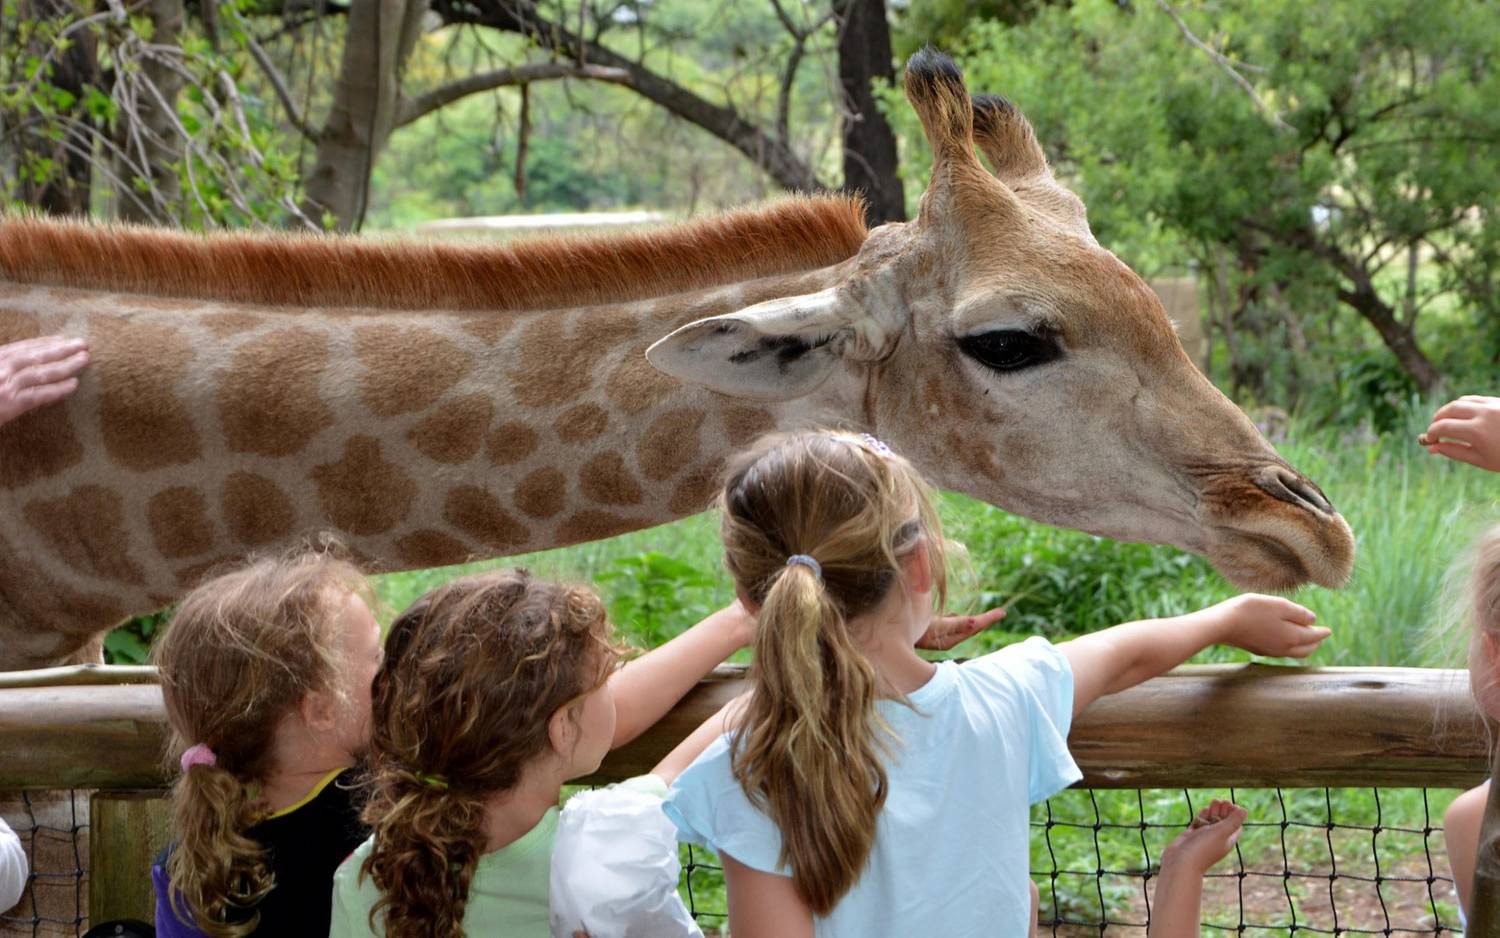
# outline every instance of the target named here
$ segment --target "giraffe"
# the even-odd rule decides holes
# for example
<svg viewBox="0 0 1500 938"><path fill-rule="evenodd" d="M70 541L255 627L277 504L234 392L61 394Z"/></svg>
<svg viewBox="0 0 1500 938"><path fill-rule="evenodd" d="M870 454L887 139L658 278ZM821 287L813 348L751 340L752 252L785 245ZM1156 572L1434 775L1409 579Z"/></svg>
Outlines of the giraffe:
<svg viewBox="0 0 1500 938"><path fill-rule="evenodd" d="M90 640L125 616L164 606L217 566L249 552L279 549L320 530L334 531L372 570L424 567L576 543L655 525L706 508L722 460L767 430L834 424L878 434L940 485L1049 523L1202 552L1233 582L1256 589L1343 583L1353 564L1352 534L1321 492L1284 460L1188 360L1155 294L1091 234L1081 201L1055 180L1025 118L1000 97L970 97L952 60L923 52L908 63L905 86L933 151L933 174L916 220L866 231L856 201L806 196L660 232L506 247L408 244L311 237L183 234L23 219L0 222L0 342L58 331L87 337L94 362L71 401L24 416L0 433L0 667L36 667L88 652Z"/></svg>

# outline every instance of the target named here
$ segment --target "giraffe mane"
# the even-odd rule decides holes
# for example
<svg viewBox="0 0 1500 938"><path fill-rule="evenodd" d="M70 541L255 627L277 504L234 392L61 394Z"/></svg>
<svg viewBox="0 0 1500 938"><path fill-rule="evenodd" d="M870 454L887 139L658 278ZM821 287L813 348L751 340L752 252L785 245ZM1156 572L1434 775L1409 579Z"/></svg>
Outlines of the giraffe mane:
<svg viewBox="0 0 1500 938"><path fill-rule="evenodd" d="M310 234L224 233L197 235L153 228L19 217L0 219L0 278L22 283L154 296L278 306L477 310L525 310L636 300L828 266L853 257L868 234L860 199L830 195L795 197L655 230L610 235L538 238L506 245L387 240Z"/></svg>

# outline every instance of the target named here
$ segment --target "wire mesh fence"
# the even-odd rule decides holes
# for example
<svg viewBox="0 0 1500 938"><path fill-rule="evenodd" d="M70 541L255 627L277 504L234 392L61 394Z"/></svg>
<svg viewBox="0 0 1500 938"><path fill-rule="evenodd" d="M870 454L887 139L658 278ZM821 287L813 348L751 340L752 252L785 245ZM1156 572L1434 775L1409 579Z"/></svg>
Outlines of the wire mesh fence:
<svg viewBox="0 0 1500 938"><path fill-rule="evenodd" d="M1456 901L1440 818L1454 792L1440 789L1315 789L1167 790L1070 790L1032 809L1032 871L1041 892L1041 931L1054 936L1144 936L1149 928L1155 879L1164 847L1211 797L1229 797L1249 810L1245 830L1233 851L1206 876L1202 933L1265 936L1452 935L1459 932ZM0 916L0 936L79 936L88 928L88 792L27 792L0 797L0 810L20 836L33 861L30 884L19 905ZM709 935L725 934L727 909L721 870L713 853L684 845L681 892L695 918Z"/></svg>

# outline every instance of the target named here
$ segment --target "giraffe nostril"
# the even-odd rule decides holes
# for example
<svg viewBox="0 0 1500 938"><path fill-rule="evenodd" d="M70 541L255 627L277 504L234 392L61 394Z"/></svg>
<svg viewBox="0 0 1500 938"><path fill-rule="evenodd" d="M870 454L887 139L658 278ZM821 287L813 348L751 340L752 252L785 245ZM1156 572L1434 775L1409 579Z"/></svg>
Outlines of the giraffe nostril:
<svg viewBox="0 0 1500 938"><path fill-rule="evenodd" d="M1265 492L1283 501L1323 514L1335 514L1335 509L1319 489L1308 480L1288 467L1273 465L1264 468L1255 475L1255 484Z"/></svg>

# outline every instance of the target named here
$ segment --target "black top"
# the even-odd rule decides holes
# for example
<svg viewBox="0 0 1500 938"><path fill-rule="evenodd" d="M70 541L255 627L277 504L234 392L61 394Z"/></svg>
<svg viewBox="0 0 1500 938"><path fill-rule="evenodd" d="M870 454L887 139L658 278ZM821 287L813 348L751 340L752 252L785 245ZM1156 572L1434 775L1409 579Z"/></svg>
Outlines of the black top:
<svg viewBox="0 0 1500 938"><path fill-rule="evenodd" d="M326 780L299 804L270 816L247 829L246 835L266 847L275 885L257 907L260 917L254 936L261 938L308 936L326 937L330 929L332 881L335 870L370 834L359 818L360 805L353 784L358 770L349 768ZM171 906L158 889L157 927L159 935L193 935L197 929L185 929L175 921L164 931L163 910L171 916ZM166 850L157 861L160 867L159 882L165 882Z"/></svg>

